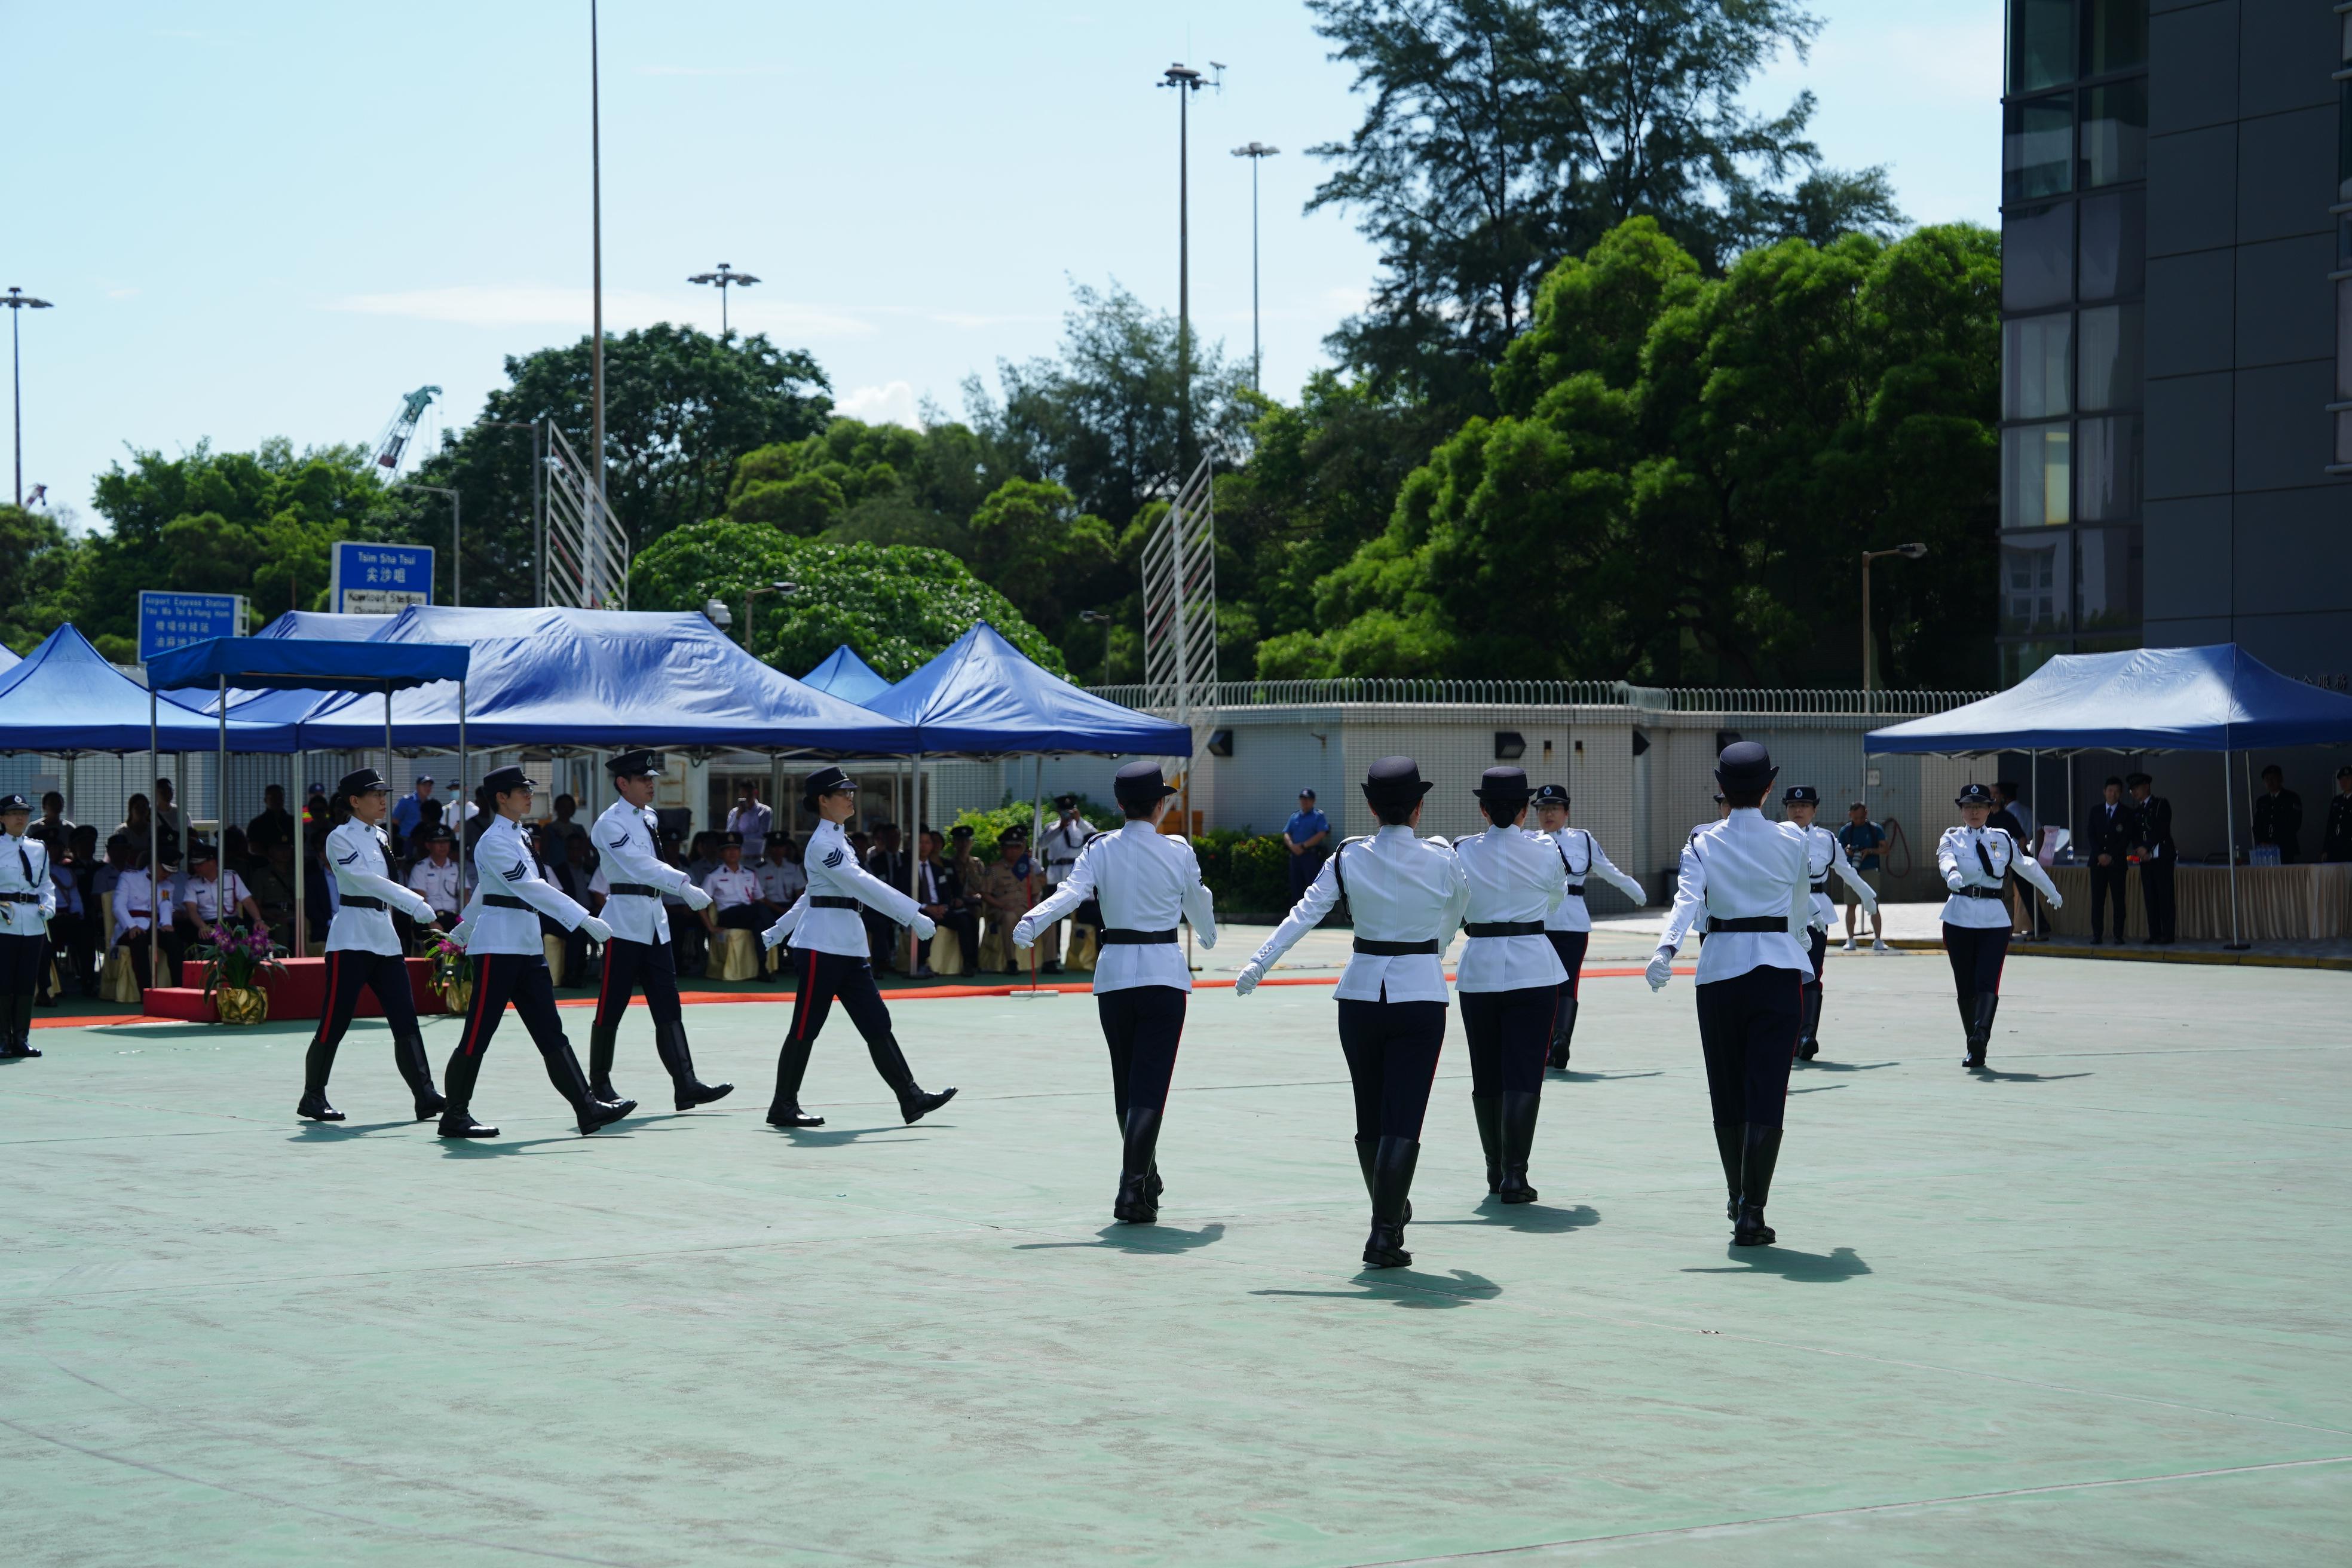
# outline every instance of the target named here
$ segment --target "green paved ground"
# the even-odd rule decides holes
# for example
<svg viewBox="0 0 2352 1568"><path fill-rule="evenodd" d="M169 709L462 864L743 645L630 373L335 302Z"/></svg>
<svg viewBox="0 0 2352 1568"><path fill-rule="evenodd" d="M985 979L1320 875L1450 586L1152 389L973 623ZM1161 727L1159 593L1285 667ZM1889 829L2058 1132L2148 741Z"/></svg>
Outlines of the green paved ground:
<svg viewBox="0 0 2352 1568"><path fill-rule="evenodd" d="M748 1086L719 1113L643 1116L618 1136L572 1137L516 1025L499 1037L477 1108L509 1132L492 1147L450 1147L407 1123L380 1026L355 1030L339 1082L342 1131L292 1121L303 1030L52 1029L5 1076L5 1246L0 1247L0 1557L38 1564L412 1563L1381 1563L1498 1553L1502 1562L2284 1563L2341 1562L2352 1517L2352 1271L2345 1258L2351 981L2339 974L2017 962L1990 1079L1964 1075L1940 957L1841 960L1823 1035L1834 1064L1800 1074L1769 1251L1727 1247L1685 978L1661 998L1633 979L1589 980L1575 1077L1553 1079L1534 1170L1544 1202L1512 1211L1485 1205L1458 1045L1448 1047L1421 1171L1412 1270L1360 1275L1363 1213L1326 987L1200 995L1166 1142L1163 1226L1109 1227L1116 1148L1089 1001L929 1000L897 1009L918 1071L963 1097L918 1129L896 1127L854 1037L827 1036L810 1088L833 1125L795 1138L758 1123L780 1006L709 1005L688 1014L704 1066ZM642 1013L625 1037L625 1088L656 1087Z"/></svg>

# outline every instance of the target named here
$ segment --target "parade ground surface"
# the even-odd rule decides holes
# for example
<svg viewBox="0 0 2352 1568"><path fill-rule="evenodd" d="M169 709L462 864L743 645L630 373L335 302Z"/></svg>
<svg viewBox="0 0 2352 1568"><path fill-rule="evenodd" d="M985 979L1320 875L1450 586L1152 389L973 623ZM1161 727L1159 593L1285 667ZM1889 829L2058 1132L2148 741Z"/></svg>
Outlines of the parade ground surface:
<svg viewBox="0 0 2352 1568"><path fill-rule="evenodd" d="M5 1065L5 1245L0 1261L0 1523L9 1563L50 1564L1269 1564L1447 1563L2340 1563L2352 1523L2352 1250L2346 1247L2352 976L2310 971L2012 960L1989 1073L1965 1073L1948 967L1937 953L1837 956L1830 968L1823 1060L1795 1074L1769 1249L1728 1247L1686 973L1657 997L1634 975L1647 942L1605 931L1588 969L1573 1071L1550 1077L1532 1171L1541 1202L1509 1209L1486 1200L1457 1023L1437 1078L1416 1188L1410 1269L1360 1271L1365 1215L1328 980L1344 935L1317 932L1276 986L1196 994L1164 1140L1161 1224L1112 1225L1117 1147L1093 1004L1083 996L908 999L893 1009L919 1076L961 1095L919 1126L902 1127L844 1017L824 1035L808 1085L825 1128L790 1135L761 1124L784 1005L703 1004L687 1013L703 1073L741 1086L714 1110L669 1114L641 1006L623 1032L621 1085L647 1102L621 1130L576 1138L517 1020L497 1037L475 1109L503 1138L455 1145L410 1122L381 1024L356 1026L338 1069L339 1129L293 1119L307 1026L60 1026L36 1034L45 1059ZM1203 965L1230 972L1259 933L1235 931ZM438 1061L457 1024L427 1028Z"/></svg>

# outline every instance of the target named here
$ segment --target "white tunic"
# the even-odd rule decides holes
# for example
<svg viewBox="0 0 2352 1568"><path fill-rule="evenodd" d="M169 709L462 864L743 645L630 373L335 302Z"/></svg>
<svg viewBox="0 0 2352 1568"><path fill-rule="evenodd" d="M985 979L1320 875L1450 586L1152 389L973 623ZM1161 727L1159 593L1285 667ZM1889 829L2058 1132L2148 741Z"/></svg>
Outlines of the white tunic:
<svg viewBox="0 0 2352 1568"><path fill-rule="evenodd" d="M570 931L588 918L588 910L541 877L539 863L524 833L514 822L500 816L483 834L473 852L480 880L452 937L474 954L543 955L544 948L538 915L544 913ZM493 896L520 900L526 908L496 907L486 901Z"/></svg>
<svg viewBox="0 0 2352 1568"><path fill-rule="evenodd" d="M463 903L463 872L459 862L454 858L438 864L428 858L411 868L407 880L410 888L419 893L436 913L455 914Z"/></svg>
<svg viewBox="0 0 2352 1568"><path fill-rule="evenodd" d="M1591 920L1582 886L1591 876L1598 876L1624 893L1638 906L1648 904L1647 890L1636 880L1615 867L1587 829L1569 827L1549 836L1566 870L1569 886L1567 895L1545 921L1547 931L1586 932L1591 929Z"/></svg>
<svg viewBox="0 0 2352 1568"><path fill-rule="evenodd" d="M719 910L757 901L761 896L761 884L757 873L746 867L730 868L722 865L705 877L701 886L711 897L715 909Z"/></svg>
<svg viewBox="0 0 2352 1568"><path fill-rule="evenodd" d="M1833 871L1856 895L1864 910L1875 911L1878 898L1850 862L1842 842L1832 830L1817 823L1801 830L1806 834L1809 880L1812 910L1810 926L1827 931L1837 923L1836 908L1824 884Z"/></svg>
<svg viewBox="0 0 2352 1568"><path fill-rule="evenodd" d="M415 892L391 879L386 867L386 837L382 829L352 817L330 831L326 842L329 863L341 899L331 921L325 952L352 951L397 957L404 952L391 916L394 908L418 920L431 920L431 906ZM349 901L354 896L379 900L389 907L383 909L357 909Z"/></svg>
<svg viewBox="0 0 2352 1568"><path fill-rule="evenodd" d="M771 858L763 859L757 871L762 897L781 908L793 902L807 886L806 878L799 865L789 860Z"/></svg>
<svg viewBox="0 0 2352 1568"><path fill-rule="evenodd" d="M1150 931L1175 931L1181 921L1190 921L1202 948L1214 948L1216 937L1212 895L1201 880L1196 854L1188 841L1160 833L1150 821L1129 821L1119 832L1093 836L1051 894L1017 921L1013 939L1017 949L1032 946L1038 932L1067 916L1089 898L1099 900L1106 928ZM1192 982L1181 942L1106 944L1100 950L1091 988L1098 994L1150 984L1191 990Z"/></svg>
<svg viewBox="0 0 2352 1568"><path fill-rule="evenodd" d="M803 858L807 891L770 929L778 941L788 935L793 947L859 958L871 956L861 911L855 908L816 908L811 901L816 898L851 898L901 925L929 925L911 896L892 887L862 868L839 824L821 822L810 836Z"/></svg>
<svg viewBox="0 0 2352 1568"><path fill-rule="evenodd" d="M1946 829L1937 844L1937 862L1946 883L1953 891L1940 915L1945 923L1970 929L2009 929L2013 918L2004 897L1969 897L1958 891L1964 887L1988 888L1997 895L2003 887L2003 874L2012 869L2042 892L2054 910L2063 902L2043 868L2033 858L2019 854L2005 829L1955 826Z"/></svg>
<svg viewBox="0 0 2352 1568"><path fill-rule="evenodd" d="M1417 838L1409 826L1384 826L1368 839L1349 839L1322 865L1306 894L1251 961L1262 973L1324 919L1339 901L1344 858L1345 889L1357 938L1382 942L1436 942L1436 952L1390 956L1353 952L1336 990L1339 1000L1449 1001L1441 956L1461 921L1469 896L1468 884L1456 852L1443 837Z"/></svg>
<svg viewBox="0 0 2352 1568"><path fill-rule="evenodd" d="M193 906L197 919L206 925L216 923L220 918L215 910L215 895L225 899L229 910L234 911L249 897L249 889L236 872L222 872L217 886L214 878L187 873L181 894L182 901Z"/></svg>
<svg viewBox="0 0 2352 1568"><path fill-rule="evenodd" d="M1557 910L1565 895L1569 874L1550 837L1509 826L1490 826L1484 833L1456 840L1454 849L1469 888L1465 923L1503 922L1540 924ZM1566 971L1549 941L1539 931L1522 935L1467 937L1456 966L1456 990L1466 993L1485 993L1559 985L1567 980Z"/></svg>
<svg viewBox="0 0 2352 1568"><path fill-rule="evenodd" d="M45 935L47 921L57 913L57 892L51 875L47 845L37 839L0 835L0 894L16 895L0 901L0 933L26 936Z"/></svg>
<svg viewBox="0 0 2352 1568"><path fill-rule="evenodd" d="M133 931L152 931L154 925L152 880L144 869L124 869L120 872L113 892L112 910L116 941L121 940Z"/></svg>
<svg viewBox="0 0 2352 1568"><path fill-rule="evenodd" d="M1683 850L1674 905L1660 943L1661 952L1678 948L1685 934L1709 919L1780 919L1786 928L1777 931L1717 931L1706 935L1696 975L1700 984L1734 978L1759 967L1779 967L1811 974L1810 955L1803 938L1811 912L1804 836L1791 824L1768 821L1757 807L1735 808L1726 819L1695 828Z"/></svg>
<svg viewBox="0 0 2352 1568"><path fill-rule="evenodd" d="M653 810L618 800L597 817L592 837L601 858L599 871L608 895L614 883L656 887L673 896L688 884L686 872L659 859L655 832L658 818ZM646 945L669 942L671 931L663 899L613 893L600 913L617 938Z"/></svg>
<svg viewBox="0 0 2352 1568"><path fill-rule="evenodd" d="M1044 831L1039 846L1045 863L1045 879L1049 886L1058 886L1070 873L1087 844L1101 835L1101 831L1081 816L1067 822L1057 821Z"/></svg>

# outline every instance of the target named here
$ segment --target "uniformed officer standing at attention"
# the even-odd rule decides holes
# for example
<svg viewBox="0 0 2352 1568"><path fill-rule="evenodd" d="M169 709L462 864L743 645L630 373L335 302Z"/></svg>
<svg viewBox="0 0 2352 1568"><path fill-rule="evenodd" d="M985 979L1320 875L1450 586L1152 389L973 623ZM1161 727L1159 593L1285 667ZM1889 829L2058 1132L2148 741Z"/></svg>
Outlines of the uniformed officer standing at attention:
<svg viewBox="0 0 2352 1568"><path fill-rule="evenodd" d="M1371 1225L1361 1259L1370 1268L1409 1265L1402 1232L1412 1215L1409 1197L1429 1095L1444 1038L1447 994L1441 956L1466 910L1469 889L1458 855L1443 838L1415 837L1423 798L1430 786L1411 757L1394 756L1374 762L1361 788L1380 827L1370 837L1346 840L1324 864L1303 898L1235 978L1236 995L1249 995L1274 963L1346 898L1354 925L1351 956L1336 989L1339 1031L1353 1089L1357 1155L1371 1205Z"/></svg>
<svg viewBox="0 0 2352 1568"><path fill-rule="evenodd" d="M1811 979L1806 986L1797 1055L1800 1059L1811 1060L1819 1054L1818 1027L1823 1004L1823 973L1829 931L1837 919L1836 907L1828 891L1829 878L1833 871L1874 919L1876 914L1877 896L1852 865L1837 835L1816 822L1820 799L1817 788L1799 784L1784 792L1782 805L1788 820L1803 833L1807 847L1811 914L1806 935Z"/></svg>
<svg viewBox="0 0 2352 1568"><path fill-rule="evenodd" d="M697 1077L684 1025L677 982L677 967L664 898L672 894L698 911L710 907L712 897L660 857L653 803L666 759L658 752L636 748L608 758L605 765L617 798L598 818L592 830L608 894L602 915L613 933L606 942L596 1014L592 1026L590 1071L593 1092L601 1100L619 1100L610 1079L616 1053L617 1029L635 991L642 985L652 1019L657 1057L672 1079L674 1105L680 1112L725 1098L733 1084L705 1085Z"/></svg>
<svg viewBox="0 0 2352 1568"><path fill-rule="evenodd" d="M1538 831L1552 839L1569 877L1566 896L1544 921L1546 935L1567 973L1552 1030L1547 1066L1553 1068L1567 1068L1579 1006L1580 967L1590 942L1591 921L1586 900L1586 883L1596 875L1642 907L1649 901L1643 885L1616 868L1588 830L1570 827L1570 798L1564 785L1548 784L1537 789L1533 800Z"/></svg>
<svg viewBox="0 0 2352 1568"><path fill-rule="evenodd" d="M541 878L538 859L521 823L530 808L536 785L519 766L490 772L475 793L480 811L467 823L478 882L461 921L447 939L475 957L474 991L464 1029L443 1076L446 1100L438 1127L440 1136L451 1138L493 1137L499 1129L475 1121L469 1110L483 1059L510 1000L521 1016L554 1087L572 1107L583 1136L624 1117L636 1106L634 1100L609 1101L594 1096L561 1026L545 955L539 917L545 914L568 930L583 929L599 942L611 942L612 928Z"/></svg>
<svg viewBox="0 0 2352 1568"><path fill-rule="evenodd" d="M345 1115L330 1105L325 1093L341 1041L348 1030L362 986L373 993L391 1030L396 1068L412 1094L416 1121L441 1116L446 1101L436 1089L415 1008L402 942L392 920L395 910L422 923L433 918L427 900L390 876L388 836L382 825L391 809L388 784L374 768L363 768L345 775L337 785L331 814L344 818L326 835L327 861L339 897L326 942L326 994L320 1024L306 1056L304 1088L297 1115L311 1121L341 1121Z"/></svg>
<svg viewBox="0 0 2352 1568"><path fill-rule="evenodd" d="M1528 1173L1551 1032L1567 972L1545 935L1545 923L1565 898L1569 871L1551 839L1518 830L1531 793L1523 769L1502 765L1486 770L1475 795L1490 827L1453 846L1468 887L1464 948L1457 963L1455 983L1472 1068L1472 1105L1486 1160L1488 1192L1507 1205L1536 1201Z"/></svg>
<svg viewBox="0 0 2352 1568"><path fill-rule="evenodd" d="M2127 775L2126 784L2134 803L2134 815L2147 944L2171 944L2176 939L2177 913L2174 869L2177 855L2172 831L2172 806L2168 799L2152 795L2152 777L2142 771Z"/></svg>
<svg viewBox="0 0 2352 1568"><path fill-rule="evenodd" d="M1707 933L1696 967L1696 1006L1715 1130L1737 1246L1768 1245L1777 1237L1764 1216L1782 1139L1785 1106L1810 965L1801 938L1812 911L1805 836L1792 825L1767 820L1759 808L1778 772L1761 743L1739 741L1721 751L1717 773L1728 810L1724 821L1696 829L1683 849L1674 906L1646 976L1654 992L1667 984L1682 935L1701 925Z"/></svg>
<svg viewBox="0 0 2352 1568"><path fill-rule="evenodd" d="M2336 776L2336 795L2329 800L2323 840L2322 859L2328 862L2352 861L2352 763L2339 767Z"/></svg>
<svg viewBox="0 0 2352 1568"><path fill-rule="evenodd" d="M1095 836L1051 893L1015 924L1013 946L1030 947L1039 933L1091 900L1102 909L1101 952L1091 981L1101 1026L1110 1055L1115 1106L1123 1136L1121 1173L1112 1214L1126 1224L1154 1223L1161 1190L1155 1154L1192 986L1191 973L1179 940L1179 921L1190 921L1203 949L1215 947L1216 931L1211 894L1202 883L1192 844L1159 830L1176 789L1166 784L1158 763L1138 761L1118 770L1113 794L1127 819L1119 832Z"/></svg>
<svg viewBox="0 0 2352 1568"><path fill-rule="evenodd" d="M2004 878L2012 871L2041 891L2053 910L2063 907L2063 899L2038 861L2021 854L2008 832L1987 826L1994 805L1991 792L1982 784L1969 783L1957 797L1964 825L1946 829L1937 843L1937 864L1951 894L1942 912L1944 942L1955 979L1958 1005L1967 1029L1968 1053L1963 1064L1971 1069L1983 1068L1998 1005L2000 981L2011 932L2010 913L2003 901Z"/></svg>
<svg viewBox="0 0 2352 1568"><path fill-rule="evenodd" d="M30 1045L29 1031L40 972L47 958L47 922L57 910L57 895L46 844L26 835L32 814L30 804L21 794L0 796L0 1059L28 1059L43 1055Z"/></svg>
<svg viewBox="0 0 2352 1568"><path fill-rule="evenodd" d="M1059 818L1044 831L1042 845L1045 885L1049 896L1070 875L1086 846L1101 833L1079 813L1079 795L1066 793L1054 798ZM1045 973L1061 972L1062 938L1059 923L1045 925L1039 968ZM1069 906L1066 912L1075 913L1076 906Z"/></svg>
<svg viewBox="0 0 2352 1568"><path fill-rule="evenodd" d="M2093 805L2085 817L2081 840L2083 851L2090 857L2092 944L2102 943L2105 910L2109 898L2113 900L2117 943L2126 942L2128 852L2135 839L2130 807L2123 799L2124 780L2113 775L2104 783L2101 801ZM1990 816L1990 791L1984 793Z"/></svg>
<svg viewBox="0 0 2352 1568"><path fill-rule="evenodd" d="M838 767L825 767L808 776L803 785L803 807L820 818L804 848L808 891L761 937L771 949L790 938L797 987L793 1016L779 1055L776 1085L766 1119L771 1125L788 1128L822 1126L824 1119L805 1114L798 1099L810 1055L836 997L865 1039L875 1068L896 1095L904 1122L911 1124L954 1098L955 1088L930 1094L918 1086L892 1030L890 1016L875 981L862 909L870 908L929 941L937 929L908 894L880 880L859 866L841 826L856 813L857 785Z"/></svg>

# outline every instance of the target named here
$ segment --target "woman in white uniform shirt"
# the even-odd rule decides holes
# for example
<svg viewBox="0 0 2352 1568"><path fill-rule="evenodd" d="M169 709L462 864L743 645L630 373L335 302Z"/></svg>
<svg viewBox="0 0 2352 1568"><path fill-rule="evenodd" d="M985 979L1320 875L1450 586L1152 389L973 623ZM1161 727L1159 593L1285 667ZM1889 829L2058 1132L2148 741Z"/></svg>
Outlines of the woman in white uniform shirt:
<svg viewBox="0 0 2352 1568"><path fill-rule="evenodd" d="M1123 1138L1121 1173L1113 1215L1125 1223L1153 1224L1161 1190L1154 1157L1192 982L1179 941L1179 923L1189 919L1205 950L1216 944L1213 903L1191 844L1159 830L1174 791L1155 763L1138 762L1118 770L1113 793L1128 820L1118 832L1090 837L1050 895L1015 923L1013 944L1024 950L1082 904L1096 900L1102 910L1101 952L1091 984L1111 1061L1115 1106Z"/></svg>
<svg viewBox="0 0 2352 1568"><path fill-rule="evenodd" d="M599 942L610 940L612 929L540 876L537 857L520 825L531 805L534 786L519 766L488 773L476 794L482 811L467 824L478 882L464 918L447 938L475 959L474 991L464 1031L443 1077L447 1099L438 1127L443 1137L491 1137L499 1129L475 1122L469 1108L483 1058L510 1000L541 1051L550 1080L573 1108L581 1134L589 1134L634 1110L636 1102L596 1100L561 1026L545 955L539 918L543 913L568 929L583 929Z"/></svg>
<svg viewBox="0 0 2352 1568"><path fill-rule="evenodd" d="M1532 1202L1538 1194L1528 1181L1528 1167L1564 967L1545 935L1545 921L1564 899L1568 874L1551 839L1519 831L1531 792L1523 769L1504 766L1486 769L1475 795L1491 826L1484 833L1456 840L1454 847L1468 885L1465 942L1455 982L1472 1068L1472 1104L1486 1163L1488 1192L1507 1205Z"/></svg>
<svg viewBox="0 0 2352 1568"><path fill-rule="evenodd" d="M440 1116L446 1104L435 1089L415 1005L403 948L390 912L396 909L422 923L431 921L432 910L425 898L391 879L386 862L387 837L380 825L389 812L388 785L377 771L368 767L344 776L337 786L332 811L345 818L327 835L327 859L340 897L326 942L326 996L320 1025L307 1053L305 1085L297 1115L321 1122L345 1120L327 1100L326 1089L341 1040L348 1030L362 986L373 992L392 1031L396 1066L413 1096L415 1121Z"/></svg>
<svg viewBox="0 0 2352 1568"><path fill-rule="evenodd" d="M1591 918L1585 899L1587 879L1596 876L1619 889L1639 907L1647 903L1647 893L1641 884L1616 868L1588 830L1570 827L1570 797L1565 786L1550 784L1538 789L1533 799L1538 831L1550 838L1569 878L1566 895L1544 922L1547 936L1568 976L1560 993L1548 1060L1549 1068L1565 1069L1570 1064L1571 1043L1580 1005L1580 967L1590 942Z"/></svg>
<svg viewBox="0 0 2352 1568"><path fill-rule="evenodd" d="M1957 796L1964 825L1946 829L1938 843L1936 862L1951 894L1942 912L1944 942L1956 983L1957 1004L1967 1032L1966 1068L1983 1068L1999 999L1999 984L2011 932L2011 914L2003 897L2005 874L2011 870L2038 889L2055 910L2063 901L2037 859L2019 853L2015 840L2004 830L1986 827L1993 805L1992 794L1984 784L1970 783Z"/></svg>
<svg viewBox="0 0 2352 1568"><path fill-rule="evenodd" d="M1411 1216L1409 1194L1429 1097L1444 1036L1448 995L1440 956L1466 909L1468 888L1460 861L1445 840L1414 836L1426 784L1412 759L1397 755L1374 762L1361 788L1381 828L1368 839L1349 839L1326 861L1297 906L1236 978L1236 995L1248 995L1272 964L1346 897L1354 926L1351 958L1337 987L1339 1030L1354 1091L1357 1154L1371 1203L1371 1227L1361 1256L1368 1268L1410 1265L1402 1232Z"/></svg>

